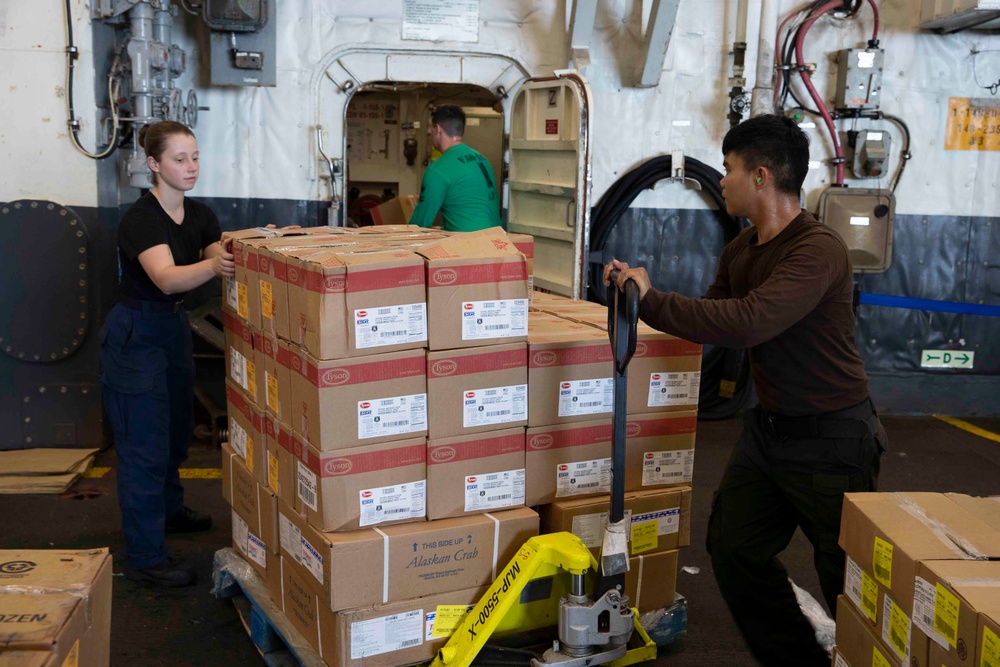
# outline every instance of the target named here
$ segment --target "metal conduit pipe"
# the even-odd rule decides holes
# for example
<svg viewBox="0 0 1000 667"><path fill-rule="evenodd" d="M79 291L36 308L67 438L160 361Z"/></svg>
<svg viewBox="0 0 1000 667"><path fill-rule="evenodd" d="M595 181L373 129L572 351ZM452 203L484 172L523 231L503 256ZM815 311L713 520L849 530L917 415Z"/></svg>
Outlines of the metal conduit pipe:
<svg viewBox="0 0 1000 667"><path fill-rule="evenodd" d="M774 107L773 97L774 87L774 70L773 66L777 35L778 11L778 0L762 0L761 8L755 83L752 93L751 102L751 116L773 113Z"/></svg>

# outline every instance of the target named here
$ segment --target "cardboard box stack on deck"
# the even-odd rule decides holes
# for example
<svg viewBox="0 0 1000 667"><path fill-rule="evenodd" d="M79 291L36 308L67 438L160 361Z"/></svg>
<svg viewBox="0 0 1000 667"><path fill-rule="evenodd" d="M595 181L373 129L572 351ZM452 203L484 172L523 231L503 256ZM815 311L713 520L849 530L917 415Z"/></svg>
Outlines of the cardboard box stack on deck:
<svg viewBox="0 0 1000 667"><path fill-rule="evenodd" d="M857 493L845 495L840 544L847 554L845 591L838 602L837 647L840 658L849 665L872 664L903 665L914 667L976 667L998 663L1000 646L995 620L1000 614L1000 504L996 498L977 498L956 494L926 493Z"/></svg>
<svg viewBox="0 0 1000 667"><path fill-rule="evenodd" d="M245 230L233 234L238 275L225 286L224 313L231 442L223 448L223 489L233 513L233 546L264 579L275 603L330 664L396 664L431 659L449 633L432 629L438 605L472 605L521 544L538 532L538 514L524 506L524 428L527 423L527 271L525 257L501 230L456 236L400 224L360 230Z"/></svg>

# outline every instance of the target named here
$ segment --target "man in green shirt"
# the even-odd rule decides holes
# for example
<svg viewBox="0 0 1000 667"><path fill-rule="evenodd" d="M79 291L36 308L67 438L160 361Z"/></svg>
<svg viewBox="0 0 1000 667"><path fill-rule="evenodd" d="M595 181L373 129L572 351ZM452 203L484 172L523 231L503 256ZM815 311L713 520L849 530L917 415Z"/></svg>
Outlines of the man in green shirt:
<svg viewBox="0 0 1000 667"><path fill-rule="evenodd" d="M436 108L431 117L431 142L442 155L429 165L423 176L419 201L409 222L422 227L431 227L439 210L444 218L444 231L475 231L501 225L497 190L489 161L480 153L462 143L466 118L461 108L452 104Z"/></svg>

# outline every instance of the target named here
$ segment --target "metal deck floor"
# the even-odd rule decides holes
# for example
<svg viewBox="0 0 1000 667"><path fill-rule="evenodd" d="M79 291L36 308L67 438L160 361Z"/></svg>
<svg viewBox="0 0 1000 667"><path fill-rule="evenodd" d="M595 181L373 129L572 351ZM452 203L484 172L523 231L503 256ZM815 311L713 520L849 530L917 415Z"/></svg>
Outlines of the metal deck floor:
<svg viewBox="0 0 1000 667"><path fill-rule="evenodd" d="M74 490L90 491L87 499L0 495L0 548L89 548L110 546L115 557L114 604L112 619L112 665L178 666L183 665L263 665L230 603L210 596L212 557L217 548L230 545L230 511L222 498L219 479L186 479L187 504L211 513L216 525L207 533L169 538L173 552L189 559L199 570L197 586L167 593L139 587L121 577L119 518L114 478L81 480ZM740 429L740 419L699 423L692 510L692 546L681 550L679 565L700 568L699 574L679 573L677 588L689 600L688 635L682 650L659 657L657 665L668 667L754 666L717 590L704 544L711 498ZM890 450L882 460L881 491L949 491L980 495L1000 494L1000 444L930 417L913 418L889 417L882 419L890 436ZM782 558L795 582L818 597L818 584L812 568L811 548L799 533ZM219 450L195 443L185 468L219 468ZM993 433L1000 433L1000 419L979 419L970 422ZM114 466L114 452L109 450L99 455L97 466Z"/></svg>

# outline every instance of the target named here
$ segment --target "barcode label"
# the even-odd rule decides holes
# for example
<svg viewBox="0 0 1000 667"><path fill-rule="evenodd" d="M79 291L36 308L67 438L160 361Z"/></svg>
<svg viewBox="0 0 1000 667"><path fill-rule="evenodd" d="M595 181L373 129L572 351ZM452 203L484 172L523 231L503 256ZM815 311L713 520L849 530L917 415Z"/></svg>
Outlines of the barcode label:
<svg viewBox="0 0 1000 667"><path fill-rule="evenodd" d="M642 486L654 486L667 484L688 483L692 481L693 477L694 449L685 450L646 452L643 456Z"/></svg>
<svg viewBox="0 0 1000 667"><path fill-rule="evenodd" d="M389 520L410 519L417 519L425 517L426 480L419 480L413 482L378 488L359 490L360 517L359 522L361 527L378 524Z"/></svg>
<svg viewBox="0 0 1000 667"><path fill-rule="evenodd" d="M304 503L314 511L317 511L317 476L311 471L300 461L297 464L297 478L298 496Z"/></svg>
<svg viewBox="0 0 1000 667"><path fill-rule="evenodd" d="M264 542L252 534L248 533L247 540L247 548L246 552L249 559L256 563L261 567L266 569L266 546Z"/></svg>
<svg viewBox="0 0 1000 667"><path fill-rule="evenodd" d="M524 505L525 497L525 468L517 469L483 475L471 475L465 477L465 502L464 506L466 512L484 511L520 505Z"/></svg>
<svg viewBox="0 0 1000 667"><path fill-rule="evenodd" d="M234 417L230 417L230 445L245 461L247 457L247 433L237 421Z"/></svg>
<svg viewBox="0 0 1000 667"><path fill-rule="evenodd" d="M234 277L226 277L226 295L227 305L234 311L238 311L238 297L237 282Z"/></svg>
<svg viewBox="0 0 1000 667"><path fill-rule="evenodd" d="M490 338L502 338L527 336L527 326L528 299L509 299L503 300L468 302L462 302L462 340L480 340Z"/></svg>
<svg viewBox="0 0 1000 667"><path fill-rule="evenodd" d="M355 348L360 349L427 341L426 303L419 303L369 309L354 310L355 334Z"/></svg>
<svg viewBox="0 0 1000 667"><path fill-rule="evenodd" d="M300 538L301 544L301 550L302 564L310 571L320 584L323 584L324 578L324 560L321 554L304 538Z"/></svg>
<svg viewBox="0 0 1000 667"><path fill-rule="evenodd" d="M364 439L404 434L426 430L426 393L418 394L367 400L358 402L358 439Z"/></svg>
<svg viewBox="0 0 1000 667"><path fill-rule="evenodd" d="M557 464L556 497L566 497L584 494L609 493L611 480L611 458L574 462L563 464Z"/></svg>
<svg viewBox="0 0 1000 667"><path fill-rule="evenodd" d="M233 538L234 543L243 554L247 554L248 537L249 535L247 523L240 517L233 508L231 517Z"/></svg>
<svg viewBox="0 0 1000 667"><path fill-rule="evenodd" d="M515 385L463 391L463 428L469 428L527 420L527 384Z"/></svg>
<svg viewBox="0 0 1000 667"><path fill-rule="evenodd" d="M671 373L659 372L650 374L647 407L658 407L688 405L696 405L698 401L700 388L700 371L698 372L677 372Z"/></svg>
<svg viewBox="0 0 1000 667"><path fill-rule="evenodd" d="M563 381L559 382L559 393L558 416L563 417L609 413L613 412L613 378L596 378L587 380Z"/></svg>
<svg viewBox="0 0 1000 667"><path fill-rule="evenodd" d="M296 526L283 514L279 514L279 539L281 549L285 551L291 559L300 564L303 562L302 555L302 535L300 529Z"/></svg>
<svg viewBox="0 0 1000 667"><path fill-rule="evenodd" d="M234 348L230 348L230 374L232 379L245 391L249 391L247 373L247 360L241 353Z"/></svg>
<svg viewBox="0 0 1000 667"><path fill-rule="evenodd" d="M888 595L884 593L883 598L882 621L882 640L895 651L900 659L908 663L907 657L909 653L910 637L910 620L901 609Z"/></svg>
<svg viewBox="0 0 1000 667"><path fill-rule="evenodd" d="M862 569L849 555L847 558L845 582L845 592L848 598L855 604L860 612L862 609L861 595L862 591Z"/></svg>
<svg viewBox="0 0 1000 667"><path fill-rule="evenodd" d="M934 608L936 593L935 586L918 575L915 580L914 589L913 617L912 622L930 638L945 650L950 649L947 639L934 629Z"/></svg>
<svg viewBox="0 0 1000 667"><path fill-rule="evenodd" d="M350 651L351 659L356 660L421 645L423 641L424 621L424 609L417 609L409 612L351 623Z"/></svg>

